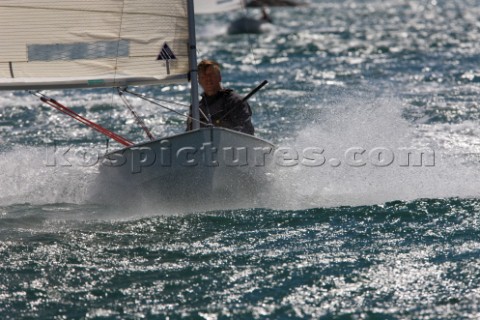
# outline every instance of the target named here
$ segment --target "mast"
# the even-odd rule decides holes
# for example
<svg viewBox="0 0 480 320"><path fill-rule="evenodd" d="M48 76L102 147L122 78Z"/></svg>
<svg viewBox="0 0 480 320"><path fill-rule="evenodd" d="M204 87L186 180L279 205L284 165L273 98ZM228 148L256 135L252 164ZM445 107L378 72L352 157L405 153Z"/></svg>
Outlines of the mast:
<svg viewBox="0 0 480 320"><path fill-rule="evenodd" d="M188 48L189 58L190 72L189 70L191 85L191 92L192 114L193 119L192 128L195 130L200 128L199 119L199 110L198 87L198 73L197 66L196 43L195 25L194 10L194 0L187 0L188 19L189 39Z"/></svg>

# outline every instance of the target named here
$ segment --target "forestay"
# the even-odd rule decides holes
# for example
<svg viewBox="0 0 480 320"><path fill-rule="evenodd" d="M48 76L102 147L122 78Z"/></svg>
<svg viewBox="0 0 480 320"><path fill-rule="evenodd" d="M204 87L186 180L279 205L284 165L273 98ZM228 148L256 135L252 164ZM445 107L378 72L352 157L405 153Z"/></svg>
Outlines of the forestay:
<svg viewBox="0 0 480 320"><path fill-rule="evenodd" d="M207 14L221 12L234 10L244 8L244 0L195 0L195 14Z"/></svg>
<svg viewBox="0 0 480 320"><path fill-rule="evenodd" d="M122 86L164 83L177 83L187 81L188 67L188 21L186 0L0 0L0 90Z"/></svg>

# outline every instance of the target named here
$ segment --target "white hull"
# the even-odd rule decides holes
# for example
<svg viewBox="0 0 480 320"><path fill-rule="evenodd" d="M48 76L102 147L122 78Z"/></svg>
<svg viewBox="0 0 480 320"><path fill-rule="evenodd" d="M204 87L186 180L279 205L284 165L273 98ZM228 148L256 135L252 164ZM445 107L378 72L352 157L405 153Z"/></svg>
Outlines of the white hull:
<svg viewBox="0 0 480 320"><path fill-rule="evenodd" d="M227 129L211 127L213 128L204 128L122 149L108 154L102 163L94 199L105 203L123 205L157 204L164 208L213 209L255 206L258 194L267 191L270 160L273 154L273 145L265 140Z"/></svg>

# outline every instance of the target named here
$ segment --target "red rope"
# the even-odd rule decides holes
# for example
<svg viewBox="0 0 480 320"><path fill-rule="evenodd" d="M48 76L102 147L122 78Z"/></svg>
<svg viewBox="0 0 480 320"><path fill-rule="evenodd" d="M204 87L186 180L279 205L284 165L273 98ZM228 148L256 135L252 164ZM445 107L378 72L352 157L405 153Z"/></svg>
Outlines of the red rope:
<svg viewBox="0 0 480 320"><path fill-rule="evenodd" d="M131 146L134 144L125 138L97 124L83 117L67 107L61 104L55 100L49 97L41 96L40 98L42 102L46 103L58 110L78 121L99 132L113 139L121 144L125 146Z"/></svg>

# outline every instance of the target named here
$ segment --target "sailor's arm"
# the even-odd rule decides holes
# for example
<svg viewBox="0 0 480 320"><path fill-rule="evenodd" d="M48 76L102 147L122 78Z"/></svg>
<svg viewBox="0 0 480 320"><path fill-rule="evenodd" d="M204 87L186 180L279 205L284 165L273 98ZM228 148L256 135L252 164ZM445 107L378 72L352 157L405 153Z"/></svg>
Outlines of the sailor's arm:
<svg viewBox="0 0 480 320"><path fill-rule="evenodd" d="M245 133L252 134L254 133L254 129L251 120L252 112L251 114L251 109L247 101L243 101L240 96L234 95L232 98L231 107L233 107L232 114L230 118L234 126L234 130L240 131Z"/></svg>

